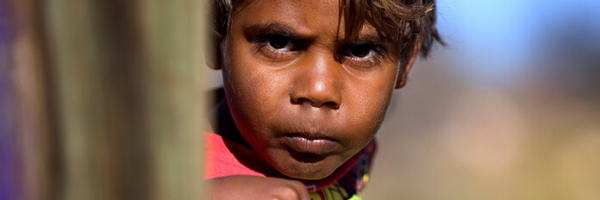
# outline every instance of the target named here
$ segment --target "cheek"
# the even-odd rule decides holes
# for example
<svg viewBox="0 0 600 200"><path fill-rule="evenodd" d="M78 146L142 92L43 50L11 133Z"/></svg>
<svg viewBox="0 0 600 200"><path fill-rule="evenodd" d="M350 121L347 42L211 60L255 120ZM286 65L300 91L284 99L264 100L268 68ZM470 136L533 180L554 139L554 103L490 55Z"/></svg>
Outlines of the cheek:
<svg viewBox="0 0 600 200"><path fill-rule="evenodd" d="M231 62L231 65L224 70L224 79L228 80L225 90L231 105L232 113L244 130L252 130L262 132L264 128L268 126L268 122L277 117L278 110L284 100L285 88L287 84L282 80L286 80L279 75L276 75L271 72L266 70L269 66L264 66L257 62L252 62L251 58L243 58L237 59Z"/></svg>
<svg viewBox="0 0 600 200"><path fill-rule="evenodd" d="M353 85L353 90L350 90L344 103L347 103L348 109L346 113L348 116L348 123L346 124L350 130L354 130L354 133L350 135L354 140L353 145L362 146L366 145L375 134L379 128L383 120L391 99L391 95L393 91L394 72L388 72L392 74L383 74L372 79L356 81Z"/></svg>
<svg viewBox="0 0 600 200"><path fill-rule="evenodd" d="M382 89L376 90L372 90L363 94L359 94L360 96L356 97L356 106L360 108L353 112L355 117L354 118L354 123L357 127L358 130L361 127L372 130L366 132L371 132L374 134L379 128L382 122L390 102L390 98L392 91L391 89Z"/></svg>

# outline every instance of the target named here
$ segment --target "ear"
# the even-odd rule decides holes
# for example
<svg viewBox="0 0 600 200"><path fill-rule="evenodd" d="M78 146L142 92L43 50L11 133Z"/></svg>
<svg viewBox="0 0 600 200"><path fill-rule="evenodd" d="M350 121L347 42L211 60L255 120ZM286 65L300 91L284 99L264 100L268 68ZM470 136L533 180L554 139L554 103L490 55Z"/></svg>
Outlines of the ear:
<svg viewBox="0 0 600 200"><path fill-rule="evenodd" d="M221 47L222 37L220 37L215 34L215 36L214 34L209 42L209 46L210 46L204 53L206 65L210 68L216 70L218 70L222 68L222 49Z"/></svg>
<svg viewBox="0 0 600 200"><path fill-rule="evenodd" d="M398 89L403 87L406 83L408 75L414 63L414 62L418 56L418 50L417 53L413 53L413 54L410 59L406 64L399 74L396 82L395 89Z"/></svg>
<svg viewBox="0 0 600 200"><path fill-rule="evenodd" d="M401 68L404 67L403 68L399 74L396 82L395 89L399 89L405 86L407 79L409 73L415 61L419 54L420 49L423 43L425 40L424 36L421 40L420 38L418 45L416 46L409 59L405 66L400 66Z"/></svg>

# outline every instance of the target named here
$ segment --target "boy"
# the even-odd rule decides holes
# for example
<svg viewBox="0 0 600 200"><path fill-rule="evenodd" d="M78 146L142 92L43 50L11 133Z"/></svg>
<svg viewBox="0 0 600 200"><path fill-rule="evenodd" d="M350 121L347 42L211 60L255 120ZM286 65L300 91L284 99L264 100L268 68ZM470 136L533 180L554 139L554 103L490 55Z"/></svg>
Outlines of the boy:
<svg viewBox="0 0 600 200"><path fill-rule="evenodd" d="M368 172L375 149L373 138L382 121L388 106L393 89L402 87L406 81L407 75L419 51L426 55L434 41L440 41L435 26L434 0L221 0L213 0L214 31L216 40L214 57L209 65L213 68L222 70L224 81L224 97L215 108L216 119L211 122L214 133L207 133L207 167L206 177L212 183L208 193L212 199L361 199L358 195L368 179Z"/></svg>

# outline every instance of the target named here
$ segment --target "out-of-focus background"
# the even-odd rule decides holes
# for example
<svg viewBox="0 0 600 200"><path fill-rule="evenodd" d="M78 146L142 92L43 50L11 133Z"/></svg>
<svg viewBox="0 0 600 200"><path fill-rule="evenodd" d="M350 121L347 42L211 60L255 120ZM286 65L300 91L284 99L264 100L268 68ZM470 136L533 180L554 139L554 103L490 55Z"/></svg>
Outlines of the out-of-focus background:
<svg viewBox="0 0 600 200"><path fill-rule="evenodd" d="M501 199L546 200L595 200L600 199L600 0L556 0L552 1L532 0L488 0L484 1L438 0L439 29L448 46L434 50L430 58L416 62L406 87L396 92L386 119L378 135L380 146L370 181L364 193L364 199L457 200Z"/></svg>
<svg viewBox="0 0 600 200"><path fill-rule="evenodd" d="M86 0L64 1L24 0L0 0L0 200L15 200L64 199L68 200L171 199L203 199L203 127L205 119L204 100L205 87L203 49L206 45L206 1L192 0L165 1L143 0Z"/></svg>

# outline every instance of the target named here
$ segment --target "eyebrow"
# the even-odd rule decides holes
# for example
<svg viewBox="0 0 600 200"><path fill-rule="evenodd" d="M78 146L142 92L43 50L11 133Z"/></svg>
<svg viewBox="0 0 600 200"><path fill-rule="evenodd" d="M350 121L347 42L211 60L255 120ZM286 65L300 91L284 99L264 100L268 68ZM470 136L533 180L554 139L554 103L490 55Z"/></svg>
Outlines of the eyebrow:
<svg viewBox="0 0 600 200"><path fill-rule="evenodd" d="M308 41L313 40L316 36L312 36L308 34L298 34L298 31L295 31L296 29L288 25L282 23L274 22L272 23L262 23L246 26L245 25L242 29L245 37L248 39L261 35L281 35L289 38L295 40L304 41ZM345 42L350 43L368 43L387 44L391 45L391 43L388 39L381 38L377 32L371 32L364 34L359 34L357 38L351 41L340 38L336 40L337 45Z"/></svg>
<svg viewBox="0 0 600 200"><path fill-rule="evenodd" d="M295 29L287 25L280 23L266 23L262 24L256 24L248 26L242 27L245 37L254 37L260 35L280 35L297 40L309 40L313 38L304 34L298 34L297 31L294 31Z"/></svg>

